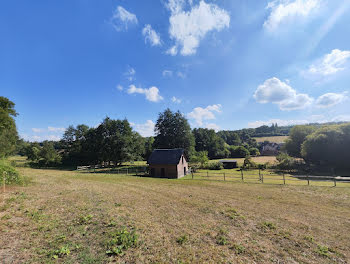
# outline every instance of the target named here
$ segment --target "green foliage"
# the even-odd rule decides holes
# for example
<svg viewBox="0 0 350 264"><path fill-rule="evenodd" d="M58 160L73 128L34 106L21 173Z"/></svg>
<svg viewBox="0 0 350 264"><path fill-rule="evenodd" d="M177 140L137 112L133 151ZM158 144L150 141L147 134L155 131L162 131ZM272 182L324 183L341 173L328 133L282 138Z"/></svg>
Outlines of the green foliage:
<svg viewBox="0 0 350 264"><path fill-rule="evenodd" d="M123 255L125 251L129 249L131 247L136 247L138 244L138 236L135 231L136 230L129 231L125 228L120 229L116 230L110 234L110 238L106 243L107 251L106 249L106 254L111 255L119 255L119 256Z"/></svg>
<svg viewBox="0 0 350 264"><path fill-rule="evenodd" d="M0 160L0 184L3 184L4 177L5 175L5 182L7 185L14 184L21 184L23 183L23 179L22 178L17 171L8 161L1 159Z"/></svg>
<svg viewBox="0 0 350 264"><path fill-rule="evenodd" d="M250 156L248 157L246 157L243 164L243 169L253 169L258 168L258 165L254 162Z"/></svg>
<svg viewBox="0 0 350 264"><path fill-rule="evenodd" d="M182 245L188 242L189 238L188 235L183 235L179 237L176 239L176 241L177 243L181 245Z"/></svg>
<svg viewBox="0 0 350 264"><path fill-rule="evenodd" d="M301 147L306 137L314 132L316 128L314 126L304 125L298 125L300 126L295 126L290 130L290 134L289 137L286 142L285 147L286 150L288 154L294 157L301 157Z"/></svg>
<svg viewBox="0 0 350 264"><path fill-rule="evenodd" d="M187 157L191 157L194 151L195 141L194 137L187 119L179 112L173 112L169 109L166 109L164 112L160 113L157 122L155 126L155 131L156 135L154 143L154 148L162 149L183 148Z"/></svg>
<svg viewBox="0 0 350 264"><path fill-rule="evenodd" d="M296 164L295 159L291 157L286 153L281 152L276 158L278 162L277 167L278 169L283 170L291 170L295 168L296 168Z"/></svg>
<svg viewBox="0 0 350 264"><path fill-rule="evenodd" d="M7 98L0 96L0 158L6 157L15 152L16 147L16 143L18 139L17 129L16 126L15 121L13 117L18 116L14 108L15 104Z"/></svg>
<svg viewBox="0 0 350 264"><path fill-rule="evenodd" d="M213 129L199 128L194 128L193 132L195 139L195 147L196 151L200 152L201 151L205 151L207 152L210 159L220 158L224 158L228 156L229 153L228 153L226 145L224 140L217 135Z"/></svg>
<svg viewBox="0 0 350 264"><path fill-rule="evenodd" d="M227 235L228 233L229 232L225 229L221 228L218 233L216 237L216 243L219 245L225 245L229 243Z"/></svg>
<svg viewBox="0 0 350 264"><path fill-rule="evenodd" d="M208 162L209 161L207 152L205 151L199 151L192 155L190 159L192 164L199 164L199 166L197 167L203 168Z"/></svg>
<svg viewBox="0 0 350 264"><path fill-rule="evenodd" d="M260 152L258 148L249 148L249 152L251 156L259 156L260 154Z"/></svg>
<svg viewBox="0 0 350 264"><path fill-rule="evenodd" d="M229 147L230 153L230 158L244 158L250 155L249 151L243 146L231 146Z"/></svg>
<svg viewBox="0 0 350 264"><path fill-rule="evenodd" d="M349 149L350 143L350 123L347 124L328 126L323 127L317 130L313 133L305 138L306 139L302 145L301 153L306 162L312 163L318 165L323 165L335 168L350 168L350 153Z"/></svg>
<svg viewBox="0 0 350 264"><path fill-rule="evenodd" d="M265 230L274 230L276 229L276 225L275 224L271 222L266 221L261 224L261 228Z"/></svg>
<svg viewBox="0 0 350 264"><path fill-rule="evenodd" d="M40 151L39 156L40 157L39 164L42 166L55 166L59 164L60 164L61 158L59 154L57 152L54 147L53 142L44 141L43 146Z"/></svg>
<svg viewBox="0 0 350 264"><path fill-rule="evenodd" d="M321 245L317 245L317 247L316 252L320 255L326 257L330 256L329 255L329 248L326 246Z"/></svg>
<svg viewBox="0 0 350 264"><path fill-rule="evenodd" d="M239 244L233 244L232 248L235 252L237 254L241 254L245 252L246 250L244 246Z"/></svg>
<svg viewBox="0 0 350 264"><path fill-rule="evenodd" d="M207 163L204 167L204 169L213 170L220 170L224 169L223 164L220 162L209 162L211 163Z"/></svg>

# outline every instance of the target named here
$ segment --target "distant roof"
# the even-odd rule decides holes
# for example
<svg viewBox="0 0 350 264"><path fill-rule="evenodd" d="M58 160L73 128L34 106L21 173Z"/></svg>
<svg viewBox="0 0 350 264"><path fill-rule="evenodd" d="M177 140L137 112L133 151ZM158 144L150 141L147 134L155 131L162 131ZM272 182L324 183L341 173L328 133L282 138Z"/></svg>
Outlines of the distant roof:
<svg viewBox="0 0 350 264"><path fill-rule="evenodd" d="M221 163L237 163L237 160L220 160Z"/></svg>
<svg viewBox="0 0 350 264"><path fill-rule="evenodd" d="M148 164L178 164L182 155L184 154L184 149L155 149L152 153L148 160Z"/></svg>

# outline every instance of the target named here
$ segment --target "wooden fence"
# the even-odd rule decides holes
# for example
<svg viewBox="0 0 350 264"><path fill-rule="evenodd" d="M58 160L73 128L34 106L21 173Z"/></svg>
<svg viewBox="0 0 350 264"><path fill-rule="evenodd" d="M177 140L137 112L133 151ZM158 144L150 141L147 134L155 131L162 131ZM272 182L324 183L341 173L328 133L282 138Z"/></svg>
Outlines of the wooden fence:
<svg viewBox="0 0 350 264"><path fill-rule="evenodd" d="M326 176L304 175L294 175L271 173L264 173L260 171L257 173L252 173L251 171L247 171L241 170L238 174L232 173L216 173L212 171L192 172L190 175L191 179L206 180L236 181L251 183L259 183L280 184L285 185L294 182L300 185L314 185L311 183L320 183L325 182L330 183L334 186L337 186L337 183L349 183L346 187L350 187L350 176L346 177L334 176Z"/></svg>

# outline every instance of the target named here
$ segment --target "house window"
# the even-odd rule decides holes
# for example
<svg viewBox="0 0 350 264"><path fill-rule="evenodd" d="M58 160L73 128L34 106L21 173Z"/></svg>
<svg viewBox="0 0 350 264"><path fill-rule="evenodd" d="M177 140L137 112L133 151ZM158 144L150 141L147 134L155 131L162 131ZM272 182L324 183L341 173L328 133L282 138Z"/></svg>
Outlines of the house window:
<svg viewBox="0 0 350 264"><path fill-rule="evenodd" d="M182 164L184 164L184 157L182 155Z"/></svg>

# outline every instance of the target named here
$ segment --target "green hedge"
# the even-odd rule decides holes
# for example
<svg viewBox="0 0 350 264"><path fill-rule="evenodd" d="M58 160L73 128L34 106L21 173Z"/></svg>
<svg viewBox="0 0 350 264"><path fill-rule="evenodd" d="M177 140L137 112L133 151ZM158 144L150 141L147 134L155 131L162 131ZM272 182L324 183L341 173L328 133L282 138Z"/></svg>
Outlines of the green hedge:
<svg viewBox="0 0 350 264"><path fill-rule="evenodd" d="M6 179L5 183L8 185L13 184L21 184L23 183L23 179L22 178L17 171L8 161L0 159L0 180L1 186L3 183L3 179L5 173L6 175Z"/></svg>

